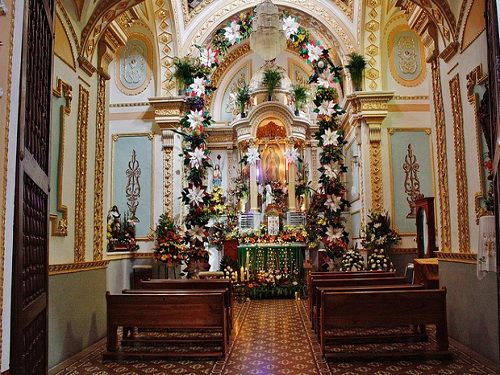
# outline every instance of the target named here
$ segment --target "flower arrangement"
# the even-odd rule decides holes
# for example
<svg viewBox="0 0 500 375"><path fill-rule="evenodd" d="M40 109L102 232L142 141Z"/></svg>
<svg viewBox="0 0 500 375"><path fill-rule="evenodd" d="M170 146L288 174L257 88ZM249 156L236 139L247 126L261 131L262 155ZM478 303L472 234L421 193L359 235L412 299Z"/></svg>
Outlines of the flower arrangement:
<svg viewBox="0 0 500 375"><path fill-rule="evenodd" d="M278 235L274 236L267 233L267 226L262 223L259 229L245 229L230 233L231 239L238 239L240 244L272 243L302 242L307 242L308 238L308 234L304 226L284 226L283 230Z"/></svg>
<svg viewBox="0 0 500 375"><path fill-rule="evenodd" d="M387 212L383 213L381 212L371 211L368 215L369 222L368 222L363 230L364 237L362 241L363 248L370 250L381 249L388 249L400 240L398 233L390 227L390 220Z"/></svg>
<svg viewBox="0 0 500 375"><path fill-rule="evenodd" d="M129 219L127 214L124 215L122 224L119 220L120 214L113 220L108 222L106 235L108 240L107 249L108 252L121 251L136 251L140 248L136 241L136 236L135 221Z"/></svg>
<svg viewBox="0 0 500 375"><path fill-rule="evenodd" d="M368 258L368 270L373 271L394 271L394 267L387 254L385 248L376 248L371 253Z"/></svg>
<svg viewBox="0 0 500 375"><path fill-rule="evenodd" d="M279 87L283 78L283 74L279 70L270 68L267 68L263 73L263 79L262 84L266 87L268 96L268 101L271 101L272 97L273 92L274 93L275 89Z"/></svg>
<svg viewBox="0 0 500 375"><path fill-rule="evenodd" d="M173 266L177 266L183 261L187 259L186 248L183 242L183 234L181 228L174 223L166 214L161 214L155 232L155 238L154 259L157 261L163 262Z"/></svg>
<svg viewBox="0 0 500 375"><path fill-rule="evenodd" d="M262 270L250 275L250 279L247 285L248 296L253 299L272 298L292 298L297 293L301 294L303 291L303 286L299 281L299 274L295 271L290 273L285 269L281 270L272 270L264 271Z"/></svg>
<svg viewBox="0 0 500 375"><path fill-rule="evenodd" d="M343 255L341 263L340 271L348 272L353 271L361 271L365 269L364 260L358 249L354 248L355 249L350 249Z"/></svg>
<svg viewBox="0 0 500 375"><path fill-rule="evenodd" d="M348 63L346 66L350 73L353 82L354 90L359 92L362 88L362 76L363 72L366 68L367 62L364 56L359 53L353 52L348 55L349 59Z"/></svg>

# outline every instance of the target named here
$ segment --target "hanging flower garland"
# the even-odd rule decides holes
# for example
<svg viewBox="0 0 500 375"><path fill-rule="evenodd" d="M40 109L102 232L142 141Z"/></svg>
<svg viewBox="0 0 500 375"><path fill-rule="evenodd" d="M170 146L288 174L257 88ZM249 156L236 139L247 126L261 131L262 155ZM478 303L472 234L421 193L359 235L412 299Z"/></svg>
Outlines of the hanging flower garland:
<svg viewBox="0 0 500 375"><path fill-rule="evenodd" d="M184 164L187 174L188 186L182 192L182 200L189 208L185 223L186 229L185 241L189 246L188 264L197 260L208 260L208 253L204 247L207 236L211 197L202 183L206 176L206 168L211 167L208 149L206 145L207 134L204 130L213 122L205 104L207 98L215 88L211 86L210 76L222 60L230 47L241 42L249 37L252 31L253 12L247 12L233 18L223 27L216 31L215 36L209 45L204 47L196 46L199 51L199 68L188 90L187 112L180 121L186 146L183 150ZM323 238L327 250L334 255L347 249L348 235L344 228L344 221L341 215L349 204L345 197L345 188L341 179L341 174L347 171L343 163L342 147L346 143L336 118L344 112L336 101L338 96L333 86L340 82L339 73L341 68L336 67L330 57L328 49L324 48L319 41L310 40L310 33L300 26L296 17L284 14L282 27L288 40L298 49L299 53L313 68L313 73L309 79L309 83L316 86L316 96L313 101L316 107L319 129L315 136L322 148L321 158L320 196L324 226L318 229ZM259 158L258 149L250 148L244 157L246 163L256 163ZM290 150L288 157L295 160L296 154Z"/></svg>

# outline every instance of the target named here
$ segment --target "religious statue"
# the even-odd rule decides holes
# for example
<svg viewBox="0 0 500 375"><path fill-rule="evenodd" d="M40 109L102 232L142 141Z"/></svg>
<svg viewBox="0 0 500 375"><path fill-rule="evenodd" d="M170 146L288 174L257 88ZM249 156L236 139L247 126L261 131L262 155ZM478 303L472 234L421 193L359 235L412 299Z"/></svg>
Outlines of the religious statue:
<svg viewBox="0 0 500 375"><path fill-rule="evenodd" d="M110 210L108 213L107 218L108 230L111 234L113 239L118 239L121 229L121 225L120 220L121 214L120 214L116 205L114 205Z"/></svg>
<svg viewBox="0 0 500 375"><path fill-rule="evenodd" d="M266 212L267 206L270 204L274 203L274 196L273 194L271 185L269 183L267 184L266 184L264 188L265 194L265 198L263 197L262 211L263 213Z"/></svg>
<svg viewBox="0 0 500 375"><path fill-rule="evenodd" d="M215 164L213 172L213 185L215 186L219 186L219 188L222 184L222 172L221 172L219 164Z"/></svg>

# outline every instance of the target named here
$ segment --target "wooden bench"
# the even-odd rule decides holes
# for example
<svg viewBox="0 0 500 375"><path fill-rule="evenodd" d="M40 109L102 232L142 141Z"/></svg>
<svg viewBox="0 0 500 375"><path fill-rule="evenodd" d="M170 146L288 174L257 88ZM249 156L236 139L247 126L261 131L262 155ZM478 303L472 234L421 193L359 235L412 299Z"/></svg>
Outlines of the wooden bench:
<svg viewBox="0 0 500 375"><path fill-rule="evenodd" d="M314 306L313 317L313 323L312 323L314 331L317 333L319 340L319 319L320 321L319 313L322 304L321 295L323 291L328 292L339 292L362 291L373 291L396 290L416 290L425 288L423 284L395 284L393 285L379 285L357 286L329 287L316 287L315 291L316 295L316 306Z"/></svg>
<svg viewBox="0 0 500 375"><path fill-rule="evenodd" d="M446 308L446 289L439 290L402 290L380 291L322 292L322 306L320 312L320 342L323 355L328 358L337 358L348 359L355 358L406 357L423 357L430 356L449 357ZM436 326L436 337L439 351L416 351L372 352L326 352L325 339L338 337L333 330L338 329L386 327L417 325L427 325L432 324Z"/></svg>
<svg viewBox="0 0 500 375"><path fill-rule="evenodd" d="M224 357L227 349L227 328L224 291L210 291L167 294L129 294L111 295L108 291L106 295L107 307L107 350L103 355L103 359L132 358L206 357ZM118 327L133 327L154 329L183 330L189 329L201 333L205 331L218 331L222 335L209 338L210 341L221 345L222 350L177 352L169 351L147 351L143 350L125 351L119 349ZM208 340L205 336L200 337L161 339L162 342L181 343L191 342L196 343Z"/></svg>
<svg viewBox="0 0 500 375"><path fill-rule="evenodd" d="M407 284L405 277L397 277L392 276L388 277L381 277L369 278L365 277L361 278L337 278L323 279L313 278L311 281L311 286L309 294L309 313L311 322L313 322L313 312L317 304L316 294L315 289L318 287L336 287L359 286L382 285L388 285Z"/></svg>

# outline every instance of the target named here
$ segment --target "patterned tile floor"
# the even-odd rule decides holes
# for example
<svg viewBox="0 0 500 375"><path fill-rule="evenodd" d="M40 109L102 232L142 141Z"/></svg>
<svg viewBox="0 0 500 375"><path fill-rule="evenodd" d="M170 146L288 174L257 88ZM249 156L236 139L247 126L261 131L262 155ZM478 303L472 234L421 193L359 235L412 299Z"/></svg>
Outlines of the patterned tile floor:
<svg viewBox="0 0 500 375"><path fill-rule="evenodd" d="M105 346L105 340L101 341L73 359L64 363L50 371L51 375L97 374L164 375L174 374L187 375L205 374L210 375L279 375L283 374L300 375L318 374L323 375L337 374L342 375L394 375L398 374L419 375L438 375L499 374L498 368L493 365L484 363L452 342L450 349L455 357L452 361L427 360L421 361L408 361L402 360L328 363L322 358L318 344L308 322L305 305L292 300L250 301L237 307L235 314L234 332L229 352L225 361L190 360L180 361L168 361L158 360L143 362L134 360L114 362L102 362L102 356Z"/></svg>

